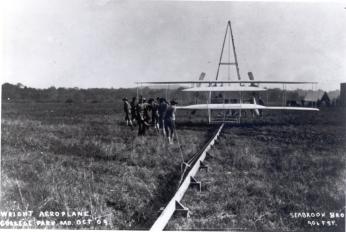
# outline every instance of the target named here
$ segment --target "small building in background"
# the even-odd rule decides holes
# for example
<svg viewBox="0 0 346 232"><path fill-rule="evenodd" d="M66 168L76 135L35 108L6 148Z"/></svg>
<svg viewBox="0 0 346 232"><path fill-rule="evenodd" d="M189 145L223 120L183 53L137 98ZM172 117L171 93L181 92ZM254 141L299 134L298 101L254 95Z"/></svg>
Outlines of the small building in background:
<svg viewBox="0 0 346 232"><path fill-rule="evenodd" d="M340 86L340 105L346 107L346 83L341 83Z"/></svg>
<svg viewBox="0 0 346 232"><path fill-rule="evenodd" d="M304 103L301 105L311 107L313 107L311 106L316 107L316 103L323 97L324 93L325 92L320 91L314 92L315 91L311 91L307 92L302 102Z"/></svg>
<svg viewBox="0 0 346 232"><path fill-rule="evenodd" d="M331 104L330 98L329 97L327 93L328 92L324 92L323 96L318 100L317 105L320 106L330 106Z"/></svg>

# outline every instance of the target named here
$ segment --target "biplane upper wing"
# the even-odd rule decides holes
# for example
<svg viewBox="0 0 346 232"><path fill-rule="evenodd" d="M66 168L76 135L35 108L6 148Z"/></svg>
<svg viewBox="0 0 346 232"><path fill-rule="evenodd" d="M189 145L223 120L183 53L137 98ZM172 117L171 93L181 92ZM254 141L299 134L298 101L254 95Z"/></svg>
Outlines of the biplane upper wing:
<svg viewBox="0 0 346 232"><path fill-rule="evenodd" d="M239 81L217 81L213 80L215 81L156 81L140 82L136 82L136 84L168 84L166 85L173 84L218 84L237 83L247 83L252 84L250 83L256 84L260 83L265 84L317 84L317 82L296 81L256 81L252 80L244 81L243 80Z"/></svg>
<svg viewBox="0 0 346 232"><path fill-rule="evenodd" d="M205 86L189 88L183 90L183 91L190 92L212 92L217 91L221 92L234 91L244 91L244 92L248 91L252 92L263 91L267 91L267 89L253 86L244 86L234 85L232 86Z"/></svg>
<svg viewBox="0 0 346 232"><path fill-rule="evenodd" d="M318 108L300 107L294 107L274 106L266 106L254 104L246 103L241 103L239 104L199 104L183 106L177 106L177 109L181 109L202 110L227 110L232 109L237 110L235 109L252 110L286 110L315 111L319 111L319 109Z"/></svg>

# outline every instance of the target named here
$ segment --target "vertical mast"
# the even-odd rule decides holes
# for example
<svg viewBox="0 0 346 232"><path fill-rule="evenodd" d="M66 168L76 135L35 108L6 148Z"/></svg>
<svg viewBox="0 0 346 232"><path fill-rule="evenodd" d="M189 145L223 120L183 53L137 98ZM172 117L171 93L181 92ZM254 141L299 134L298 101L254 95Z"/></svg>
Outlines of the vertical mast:
<svg viewBox="0 0 346 232"><path fill-rule="evenodd" d="M230 28L232 43L233 50L235 63L237 74L238 80L241 80L239 69L237 58L235 47L233 34L231 25L231 21L228 21L228 24Z"/></svg>

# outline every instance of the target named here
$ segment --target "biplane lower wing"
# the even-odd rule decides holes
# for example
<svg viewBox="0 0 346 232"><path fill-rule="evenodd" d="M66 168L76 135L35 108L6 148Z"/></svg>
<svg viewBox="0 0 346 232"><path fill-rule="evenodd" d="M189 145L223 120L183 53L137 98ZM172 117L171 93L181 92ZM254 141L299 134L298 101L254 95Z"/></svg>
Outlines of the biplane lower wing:
<svg viewBox="0 0 346 232"><path fill-rule="evenodd" d="M237 110L235 109L250 110L288 110L309 111L319 111L319 109L318 108L300 107L294 107L274 106L265 106L261 105L244 103L245 104L199 104L184 106L177 106L177 109L181 109L202 110L227 110L232 109Z"/></svg>

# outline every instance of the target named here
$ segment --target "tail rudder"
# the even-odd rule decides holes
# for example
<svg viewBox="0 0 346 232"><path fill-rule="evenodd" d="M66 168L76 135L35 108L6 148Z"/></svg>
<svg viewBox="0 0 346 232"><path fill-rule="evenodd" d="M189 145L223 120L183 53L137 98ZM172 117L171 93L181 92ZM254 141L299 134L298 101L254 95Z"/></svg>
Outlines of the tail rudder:
<svg viewBox="0 0 346 232"><path fill-rule="evenodd" d="M206 73L202 72L199 77L199 81L203 81L205 77ZM197 84L197 87L200 87L201 85L202 84Z"/></svg>
<svg viewBox="0 0 346 232"><path fill-rule="evenodd" d="M255 81L254 76L252 72L248 72L248 76L250 81L254 81L254 79ZM258 87L258 83L251 83L251 85L249 86Z"/></svg>

